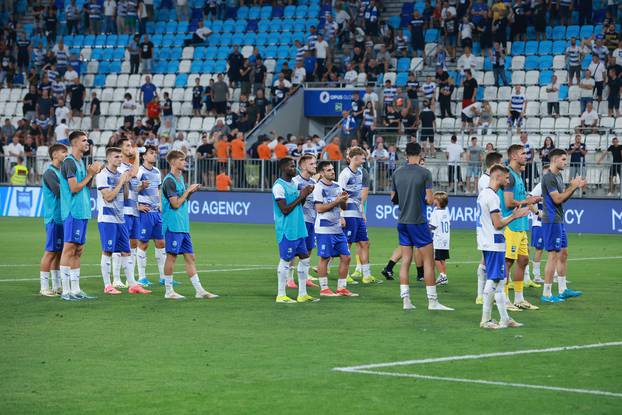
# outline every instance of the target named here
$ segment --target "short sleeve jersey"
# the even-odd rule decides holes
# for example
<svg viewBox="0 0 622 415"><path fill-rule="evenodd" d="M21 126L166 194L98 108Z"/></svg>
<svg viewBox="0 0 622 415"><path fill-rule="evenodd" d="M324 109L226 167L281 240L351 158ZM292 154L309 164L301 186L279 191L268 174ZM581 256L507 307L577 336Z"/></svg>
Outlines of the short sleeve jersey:
<svg viewBox="0 0 622 415"><path fill-rule="evenodd" d="M426 209L426 190L432 188L432 176L430 171L421 166L414 164L407 164L397 169L392 178L393 191L397 194L400 212L398 223L403 224L427 224Z"/></svg>
<svg viewBox="0 0 622 415"><path fill-rule="evenodd" d="M480 194L483 190L489 186L490 181L490 177L488 173L483 173L480 177L478 181L478 194Z"/></svg>
<svg viewBox="0 0 622 415"><path fill-rule="evenodd" d="M357 169L357 171L352 171L348 165L340 174L338 180L339 186L344 189L349 195L343 217L349 217L362 218L363 216L362 196L363 182L363 173L362 169Z"/></svg>
<svg viewBox="0 0 622 415"><path fill-rule="evenodd" d="M96 175L97 198L98 218L98 222L103 223L115 223L119 224L124 223L123 206L124 208L124 193L122 188L113 200L109 202L104 199L102 190L111 189L115 188L118 184L122 174L119 171L113 172L106 167L101 172Z"/></svg>
<svg viewBox="0 0 622 415"><path fill-rule="evenodd" d="M505 239L502 231L495 229L492 220L493 213L500 213L500 200L496 192L487 186L480 194L477 200L479 211L479 216L477 222L476 229L478 249L484 251L505 252Z"/></svg>
<svg viewBox="0 0 622 415"><path fill-rule="evenodd" d="M436 208L431 213L429 225L433 232L433 245L434 249L448 250L450 246L450 218L448 210L445 208L442 209Z"/></svg>
<svg viewBox="0 0 622 415"><path fill-rule="evenodd" d="M561 174L555 174L551 172L547 172L543 177L541 182L543 199L542 223L550 224L551 223L564 223L564 213L562 204L557 205L551 197L552 192L562 193L564 189L563 179Z"/></svg>
<svg viewBox="0 0 622 415"><path fill-rule="evenodd" d="M540 227L542 223L540 217L532 212L531 211L530 216L532 223L532 227ZM542 196L542 185L543 184L539 183L531 190L530 195L533 196ZM541 212L543 208L543 207L542 203L538 203L538 208Z"/></svg>
<svg viewBox="0 0 622 415"><path fill-rule="evenodd" d="M340 222L340 206L335 206L334 208L328 211L320 213L318 211L315 222L315 234L338 234L343 233ZM312 194L313 198L315 204L327 204L332 202L342 193L343 189L335 182L327 184L320 179L316 185Z"/></svg>
<svg viewBox="0 0 622 415"><path fill-rule="evenodd" d="M159 169L155 167L149 169L144 166L140 166L137 176L138 181L149 181L149 186L138 193L138 203L140 204L149 206L151 211L159 211L161 202L159 190L162 181Z"/></svg>
<svg viewBox="0 0 622 415"><path fill-rule="evenodd" d="M315 210L313 198L313 192L307 196L303 208L304 222L314 224L317 214ZM311 185L316 186L317 181L312 178L306 179L300 175L297 175L291 180L296 184L299 191L305 187Z"/></svg>
<svg viewBox="0 0 622 415"><path fill-rule="evenodd" d="M140 182L137 177L132 177L129 182L129 189L128 196L124 203L124 214L127 215L138 216L138 211L137 207L138 199L138 189ZM126 163L122 163L118 170L121 174L131 169L133 165Z"/></svg>

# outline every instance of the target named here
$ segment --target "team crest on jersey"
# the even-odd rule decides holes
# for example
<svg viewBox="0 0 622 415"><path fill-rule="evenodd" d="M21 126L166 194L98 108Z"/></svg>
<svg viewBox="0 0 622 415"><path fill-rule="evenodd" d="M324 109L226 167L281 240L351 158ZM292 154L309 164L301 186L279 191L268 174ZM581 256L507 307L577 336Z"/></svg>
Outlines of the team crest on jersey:
<svg viewBox="0 0 622 415"><path fill-rule="evenodd" d="M293 252L293 250L291 247L287 249L289 250L286 252L291 253Z"/></svg>
<svg viewBox="0 0 622 415"><path fill-rule="evenodd" d="M110 238L108 241L108 246L112 246L112 242L113 242Z"/></svg>
<svg viewBox="0 0 622 415"><path fill-rule="evenodd" d="M76 229L75 231L75 235L76 237L80 236L81 232L80 229Z"/></svg>
<svg viewBox="0 0 622 415"><path fill-rule="evenodd" d="M511 252L513 253L516 252L517 247L516 246L512 246L511 248Z"/></svg>
<svg viewBox="0 0 622 415"><path fill-rule="evenodd" d="M172 244L172 246L176 247L177 245L177 241L173 241Z"/></svg>
<svg viewBox="0 0 622 415"><path fill-rule="evenodd" d="M146 229L144 228L142 229L141 230L141 234L146 234Z"/></svg>

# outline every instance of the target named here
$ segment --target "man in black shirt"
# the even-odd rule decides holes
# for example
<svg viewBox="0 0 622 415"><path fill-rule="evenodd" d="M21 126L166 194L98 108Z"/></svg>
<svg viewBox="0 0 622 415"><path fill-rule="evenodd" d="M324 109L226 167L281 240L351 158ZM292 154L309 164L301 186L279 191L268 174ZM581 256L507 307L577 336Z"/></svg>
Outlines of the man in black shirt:
<svg viewBox="0 0 622 415"><path fill-rule="evenodd" d="M29 91L25 96L23 100L23 111L24 117L31 122L34 121L36 112L36 106L39 96L35 85L31 85Z"/></svg>
<svg viewBox="0 0 622 415"><path fill-rule="evenodd" d="M70 107L72 111L73 116L83 116L82 110L86 94L86 90L84 86L80 82L80 78L75 78L74 83L68 86L68 90L70 95Z"/></svg>
<svg viewBox="0 0 622 415"><path fill-rule="evenodd" d="M285 81L286 80L290 82L291 82L292 75L293 71L292 70L289 66L288 62L284 61L280 72L284 74Z"/></svg>
<svg viewBox="0 0 622 415"><path fill-rule="evenodd" d="M149 39L148 35L145 34L143 41L139 44L140 52L140 58L142 62L142 72L145 74L151 74L152 70L152 64L154 45Z"/></svg>
<svg viewBox="0 0 622 415"><path fill-rule="evenodd" d="M99 118L101 114L101 101L97 97L97 93L93 91L90 107L91 122L91 126L93 130L99 130Z"/></svg>
<svg viewBox="0 0 622 415"><path fill-rule="evenodd" d="M422 53L423 59L425 62L425 51L424 32L425 20L420 14L418 10L415 10L413 14L412 18L409 24L411 31L411 37L412 47L418 56L420 50Z"/></svg>
<svg viewBox="0 0 622 415"><path fill-rule="evenodd" d="M234 45L233 52L228 56L227 61L229 68L227 73L229 78L230 85L233 89L237 87L241 77L241 73L240 71L242 67L244 58L242 54L240 53L237 45Z"/></svg>
<svg viewBox="0 0 622 415"><path fill-rule="evenodd" d="M417 126L417 117L411 112L406 109L402 109L400 116L400 128L403 132L409 136L416 136Z"/></svg>
<svg viewBox="0 0 622 415"><path fill-rule="evenodd" d="M609 117L612 117L615 110L615 117L620 117L620 113L619 109L620 105L620 96L622 88L622 81L618 75L615 69L610 69L607 84L609 88L608 103L608 111Z"/></svg>
<svg viewBox="0 0 622 415"><path fill-rule="evenodd" d="M256 95L259 89L264 89L265 84L265 80L267 69L263 62L262 58L258 57L253 71L253 91Z"/></svg>
<svg viewBox="0 0 622 415"><path fill-rule="evenodd" d="M229 109L229 110L225 116L225 124L229 129L231 131L238 128L238 114Z"/></svg>
<svg viewBox="0 0 622 415"><path fill-rule="evenodd" d="M163 97L162 111L163 117L163 119L164 123L167 119L171 121L171 125L174 125L173 118L173 104L168 92L164 92Z"/></svg>
<svg viewBox="0 0 622 415"><path fill-rule="evenodd" d="M433 143L434 143L435 125L435 113L431 110L429 101L424 101L423 109L420 113L420 117L421 131L420 140L424 149L424 153L426 154L429 152L434 155L435 149Z"/></svg>
<svg viewBox="0 0 622 415"><path fill-rule="evenodd" d="M462 110L475 102L477 92L478 84L474 77L473 77L470 69L465 69L464 74L465 74L465 78L463 82L463 93Z"/></svg>
<svg viewBox="0 0 622 415"><path fill-rule="evenodd" d="M438 85L438 101L440 105L441 119L447 117L453 117L451 109L451 96L455 88L453 82L453 78L448 78L447 80L441 81Z"/></svg>
<svg viewBox="0 0 622 415"><path fill-rule="evenodd" d="M351 104L351 115L355 118L357 127L362 125L364 107L365 105L363 101L360 97L359 91L354 91L352 95Z"/></svg>
<svg viewBox="0 0 622 415"><path fill-rule="evenodd" d="M214 186L214 168L217 166L213 159L214 155L214 145L210 142L208 133L204 133L202 136L202 144L196 149L197 166L199 171L200 171L204 186Z"/></svg>
<svg viewBox="0 0 622 415"><path fill-rule="evenodd" d="M575 136L575 142L569 147L568 152L570 155L570 172L569 176L571 180L572 179L577 176L585 177L583 169L585 161L585 156L587 153L586 145L582 142L580 133Z"/></svg>
<svg viewBox="0 0 622 415"><path fill-rule="evenodd" d="M622 180L622 148L617 137L612 138L612 144L608 147L606 152L603 152L599 159L598 159L597 163L600 164L609 151L612 155L612 164L610 168L609 181L609 187L608 196L613 196L614 186L614 179L617 175Z"/></svg>
<svg viewBox="0 0 622 415"><path fill-rule="evenodd" d="M264 118L268 110L269 103L267 99L265 98L263 89L259 89L256 94L255 103L257 110L258 117L257 121L258 121Z"/></svg>
<svg viewBox="0 0 622 415"><path fill-rule="evenodd" d="M399 114L397 113L392 105L387 106L387 111L385 115L384 125L387 127L392 128L398 128L400 123L400 121Z"/></svg>

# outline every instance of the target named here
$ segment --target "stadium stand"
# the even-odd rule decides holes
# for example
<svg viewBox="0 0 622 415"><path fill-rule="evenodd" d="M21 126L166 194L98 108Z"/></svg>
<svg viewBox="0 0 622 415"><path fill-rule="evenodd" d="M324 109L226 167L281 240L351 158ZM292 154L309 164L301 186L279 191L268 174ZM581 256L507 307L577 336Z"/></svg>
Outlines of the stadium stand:
<svg viewBox="0 0 622 415"><path fill-rule="evenodd" d="M192 158L201 144L208 145L205 157L215 159L219 132L231 141L239 134L246 137L267 114L304 83L304 87L372 87L362 101L379 98L373 109L355 114L356 134L343 133L349 119L331 120L326 131L318 131L320 144L340 135L342 152L352 137L361 138L367 118L371 133L360 142L373 154L378 140L400 151L411 137L421 138L420 111L428 93L436 119L435 146L442 151L429 151L441 182L447 179L444 150L455 133L466 150L472 135L500 150L519 140L519 129L508 129L508 107L514 100L514 86L520 85L526 101L521 127L534 151L534 162L543 160L540 154L545 138L550 135L557 147L568 148L578 132L589 150L585 163L593 162L599 151L606 151L613 137L622 133L622 119L610 103L615 98L608 69L622 71L622 49L618 6L595 0L587 11L578 0L568 24L563 25L546 1L511 2L474 0L467 9L459 2L356 1L347 3L313 0L288 3L239 4L234 0L221 3L191 0L180 6L173 1L72 1L54 0L45 3L20 1L2 11L2 87L0 91L0 116L8 121L1 135L7 160L2 166L2 181L9 180L11 164L6 148L16 133L21 144L34 143L24 155L34 157L55 140L61 139L63 128L89 130L96 158L121 135L133 135L138 144L159 143L163 155L180 140ZM309 150L310 139L297 140L313 131L278 131L292 155ZM471 130L463 121L462 111L472 100L464 95L465 85L477 102L487 102ZM37 100L47 88L53 97L31 108L29 86L34 86ZM248 158L257 159L258 140L247 141ZM78 81L58 78L69 67L74 67ZM595 167L600 185L608 182L608 171ZM156 87L159 103L148 108L152 86ZM63 116L65 104L72 114L63 127L57 115ZM577 72L573 63L580 67L580 82L569 78ZM593 113L585 114L586 102L593 101ZM395 120L388 108L389 102L399 116ZM586 117L597 126L586 128ZM233 187L246 187L246 178ZM41 163L29 162L35 172ZM271 150L277 143L277 137L272 137ZM590 68L594 84L586 77ZM465 74L472 71L474 83Z"/></svg>

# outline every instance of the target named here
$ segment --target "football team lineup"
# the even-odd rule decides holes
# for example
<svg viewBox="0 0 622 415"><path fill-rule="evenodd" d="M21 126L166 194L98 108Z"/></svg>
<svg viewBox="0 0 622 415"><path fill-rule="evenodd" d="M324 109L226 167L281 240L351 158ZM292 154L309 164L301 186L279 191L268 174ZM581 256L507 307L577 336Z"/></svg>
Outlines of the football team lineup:
<svg viewBox="0 0 622 415"><path fill-rule="evenodd" d="M147 146L139 152L130 139L123 139L114 147L106 148L106 166L96 162L87 166L82 158L89 149L87 133L75 130L69 137L70 148L60 144L50 146L49 153L52 162L43 176L43 200L47 239L40 272L40 295L75 301L95 299L80 288L80 259L84 248L90 213L89 187L94 180L97 191L97 218L102 252L100 265L105 295L120 295L125 287L130 294L151 294L151 283L146 273L148 245L153 240L161 284L166 287L165 299L185 299L174 288L173 269L178 256L182 257L197 298L212 299L220 297L204 289L197 272L191 235L188 202L200 185L185 183L186 158L183 152L171 152L167 157L170 171L163 179L156 165L158 154L156 147ZM544 287L540 300L544 303L558 303L583 294L567 287L566 274L568 251L563 204L587 182L576 176L566 188L561 175L567 164L567 153L563 150L552 151L550 165L544 166L542 182L528 192L521 174L526 166L526 150L521 144L509 146L506 159L501 153L491 152L486 157L484 170L476 184L478 191L477 245L483 256L477 271L477 304L484 305L480 327L487 329L517 328L523 325L509 317L508 311L539 310L523 296L524 287ZM277 303L316 302L320 300L308 294L307 287L320 288L320 297L358 297L347 287L359 284L381 283L371 273L369 240L365 213L369 176L363 167L368 155L362 148L352 147L347 154L348 165L338 175L332 162L304 154L299 160L284 158L277 163L281 174L272 187L275 228L279 251ZM437 285L447 285L446 262L450 257L450 218L447 208L449 198L446 192L433 192L431 172L424 167L421 145L409 142L406 149L407 163L396 170L392 177L391 202L399 208L398 231L399 244L381 273L388 280L394 280L393 267L400 261L399 279L404 311L415 308L410 299L409 276L411 262L416 262L418 280L425 281L429 310L454 311L438 300ZM338 274L337 288L334 292L327 284L331 262L337 262ZM310 276L310 254L317 248L317 278ZM531 229L534 281L529 272L530 256L528 234ZM352 247L356 249L357 269L349 274ZM543 280L540 274L542 251L548 252ZM286 287L299 289L295 300L287 296ZM492 307L495 302L499 311L500 321L492 319ZM553 281L558 283L559 296L552 294ZM510 285L515 291L514 302L508 296ZM121 268L125 274L125 284L120 279ZM427 206L434 207L428 220ZM296 270L299 284L292 279Z"/></svg>

